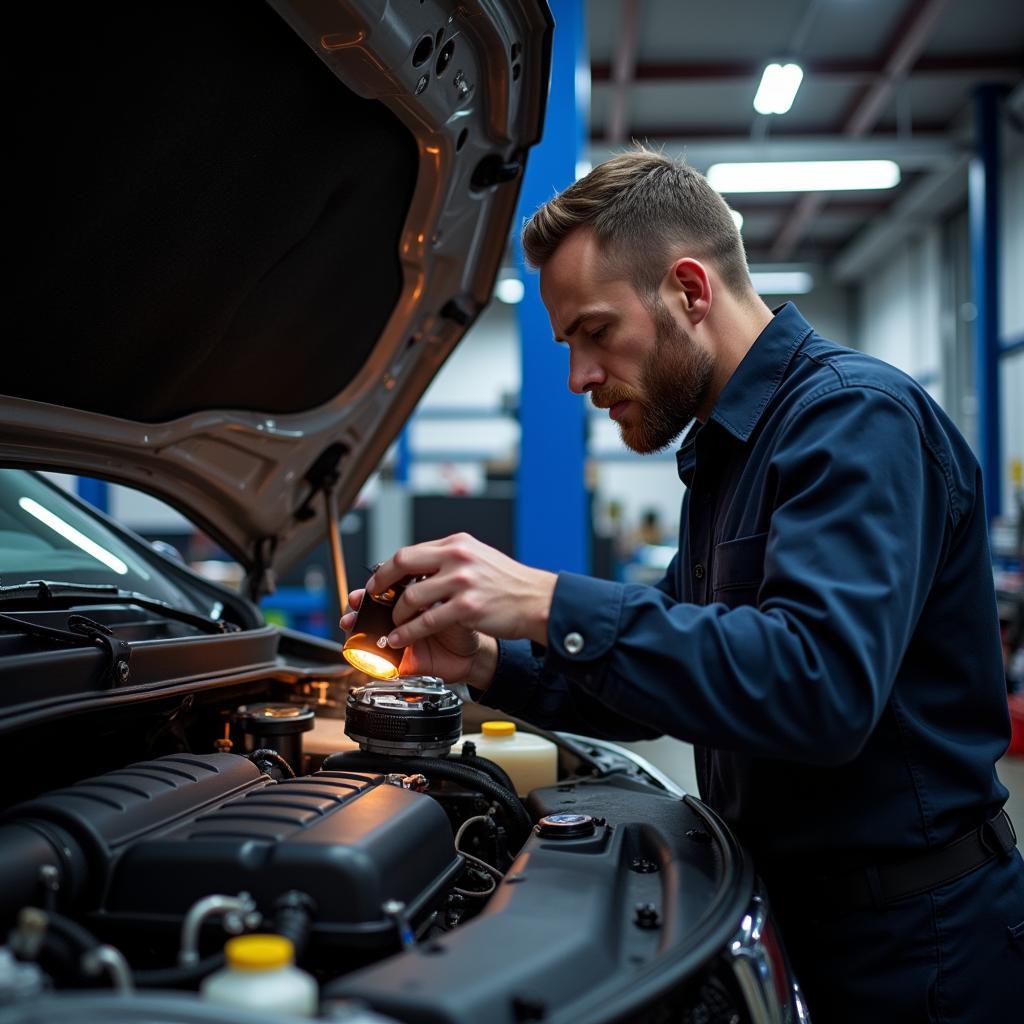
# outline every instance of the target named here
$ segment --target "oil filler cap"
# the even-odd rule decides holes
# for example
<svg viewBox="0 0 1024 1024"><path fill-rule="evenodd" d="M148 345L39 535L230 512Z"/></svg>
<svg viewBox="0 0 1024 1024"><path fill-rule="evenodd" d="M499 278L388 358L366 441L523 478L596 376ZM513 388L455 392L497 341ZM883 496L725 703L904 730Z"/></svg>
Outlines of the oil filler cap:
<svg viewBox="0 0 1024 1024"><path fill-rule="evenodd" d="M596 826L596 820L590 815L574 813L557 813L545 817L540 820L535 828L536 833L543 838L552 839L564 839L586 837L594 834Z"/></svg>

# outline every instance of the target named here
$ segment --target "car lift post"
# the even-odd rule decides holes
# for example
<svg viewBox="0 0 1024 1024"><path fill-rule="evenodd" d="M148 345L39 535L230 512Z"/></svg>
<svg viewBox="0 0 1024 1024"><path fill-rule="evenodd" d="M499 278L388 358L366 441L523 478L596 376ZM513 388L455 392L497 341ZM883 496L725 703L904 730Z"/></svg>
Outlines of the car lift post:
<svg viewBox="0 0 1024 1024"><path fill-rule="evenodd" d="M539 568L586 573L589 569L590 534L589 511L584 476L586 453L586 401L568 393L566 353L552 342L550 323L539 293L539 274L526 268L519 240L519 226L543 203L576 180L577 163L583 151L589 101L589 69L584 56L584 0L552 0L551 7L555 22L549 95L542 140L529 154L513 239L525 291L517 309L521 341L520 442L515 533L517 559Z"/></svg>

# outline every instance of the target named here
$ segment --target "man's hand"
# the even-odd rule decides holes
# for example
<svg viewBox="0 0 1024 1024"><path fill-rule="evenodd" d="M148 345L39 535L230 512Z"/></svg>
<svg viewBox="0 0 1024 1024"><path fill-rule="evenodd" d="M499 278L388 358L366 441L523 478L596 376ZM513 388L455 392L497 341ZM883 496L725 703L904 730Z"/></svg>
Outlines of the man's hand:
<svg viewBox="0 0 1024 1024"><path fill-rule="evenodd" d="M403 548L376 570L366 587L376 594L409 577L415 578L396 603L393 616L397 628L387 637L391 647L414 647L429 638L433 643L429 649L417 648L411 658L416 664L429 667L429 652L440 658L442 648L453 657L467 657L473 661L473 683L489 659L492 674L497 650L489 638L510 639L527 638L542 644L546 643L548 615L557 578L553 573L526 567L464 533L440 540ZM466 631L485 634L475 655L460 653L467 650Z"/></svg>
<svg viewBox="0 0 1024 1024"><path fill-rule="evenodd" d="M464 682L483 690L487 689L495 671L497 660L497 644L493 639L461 626L451 626L439 633L409 646L405 650L400 667L400 675L426 675L439 677L449 683ZM366 590L360 589L349 593L349 606L356 610L360 609ZM341 626L346 632L351 631L356 617L355 610L342 615Z"/></svg>

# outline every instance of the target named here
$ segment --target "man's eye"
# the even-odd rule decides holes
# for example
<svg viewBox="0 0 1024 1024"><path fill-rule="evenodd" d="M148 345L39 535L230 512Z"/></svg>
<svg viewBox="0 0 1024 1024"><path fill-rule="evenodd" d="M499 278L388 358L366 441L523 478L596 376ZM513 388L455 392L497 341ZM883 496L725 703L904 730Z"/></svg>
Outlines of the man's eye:
<svg viewBox="0 0 1024 1024"><path fill-rule="evenodd" d="M606 331L606 326L602 326L590 332L590 336L591 340L600 340L604 335Z"/></svg>

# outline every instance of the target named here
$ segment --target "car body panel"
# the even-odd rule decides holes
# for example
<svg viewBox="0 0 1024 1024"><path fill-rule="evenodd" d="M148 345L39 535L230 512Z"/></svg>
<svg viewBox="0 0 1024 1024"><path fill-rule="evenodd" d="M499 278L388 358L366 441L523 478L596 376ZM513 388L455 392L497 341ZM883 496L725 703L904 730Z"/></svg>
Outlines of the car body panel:
<svg viewBox="0 0 1024 1024"><path fill-rule="evenodd" d="M14 324L24 352L0 385L0 462L100 477L151 492L189 516L251 570L281 569L326 535L327 489L340 509L350 505L445 359L489 298L516 206L526 151L541 135L552 25L544 3L463 3L450 15L434 4L320 3L308 1L272 4L201 5L175 10L176 37L166 11L136 9L130 29L83 14L68 30L109 81L132 76L152 107L164 102L168 153L162 152L164 128L145 124L144 108L115 131L92 130L93 106L76 107L74 70L26 63L24 87L33 100L24 114L24 181L13 193L29 215L15 221L16 245L25 250L15 282ZM326 108L304 133L291 124L305 109L252 112L232 90L235 78L222 70L256 20L271 74L308 105L321 101ZM276 154L272 132L287 132L326 198L342 204L340 214L299 205L311 226L292 241L276 207L302 199L270 180L249 181ZM337 131L333 101L346 117L390 124L380 135L380 163L345 143L322 155L308 133ZM411 193L393 198L409 204L400 223L385 202L368 217L364 209L376 175L403 176L410 161ZM210 179L217 167L188 163L191 152L220 145L220 159L261 202L231 206L233 180ZM390 274L398 292L376 296L372 309L359 298L367 283ZM243 231L268 265L241 273ZM69 151L64 137L102 140L102 155ZM177 107L161 93L161 73L189 92ZM261 154L248 163L227 134L237 120L243 141ZM113 161L134 162L116 188L102 180ZM25 12L24 37L49 30L41 13ZM97 194L104 204L99 225L82 208ZM51 181L51 166L66 158L81 163ZM180 334L164 338L162 320L180 316ZM384 236L385 214L400 227L393 245ZM205 74L218 93L207 96L192 82ZM359 237L347 237L345 218L359 214ZM131 44L149 33L149 53L141 59ZM169 256L194 236L203 250ZM133 148L121 135L136 128L146 144ZM162 211L152 230L144 222L149 204ZM202 222L181 231L180 219L202 212ZM120 248L112 255L103 243L107 229ZM381 270L360 266L360 247ZM258 81L259 63L238 67ZM139 79L151 60L157 80ZM450 66L441 64L441 52L452 44ZM272 86L258 101L273 107ZM186 165L177 177L169 159ZM342 263L331 269L332 245ZM348 334L361 338L348 353ZM62 121L63 136L47 130ZM147 174L160 184L147 192Z"/></svg>

